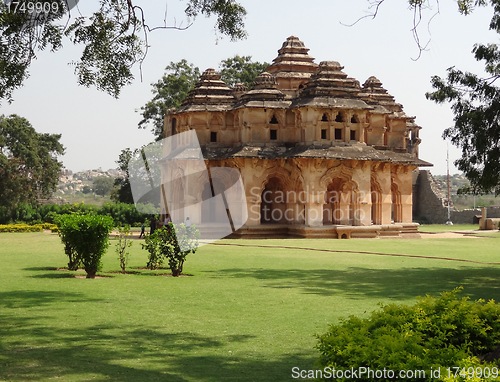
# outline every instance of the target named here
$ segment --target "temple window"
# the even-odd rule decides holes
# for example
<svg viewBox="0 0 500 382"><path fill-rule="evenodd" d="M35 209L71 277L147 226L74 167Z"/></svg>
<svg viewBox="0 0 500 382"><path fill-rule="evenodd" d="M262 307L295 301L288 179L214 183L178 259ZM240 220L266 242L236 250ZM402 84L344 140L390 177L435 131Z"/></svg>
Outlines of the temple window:
<svg viewBox="0 0 500 382"><path fill-rule="evenodd" d="M359 121L357 115L353 115L351 118L351 123L359 123Z"/></svg>
<svg viewBox="0 0 500 382"><path fill-rule="evenodd" d="M292 110L287 110L286 113L286 125L290 126L294 126L295 124L295 115Z"/></svg>
<svg viewBox="0 0 500 382"><path fill-rule="evenodd" d="M269 123L272 124L278 124L278 121L275 115L273 115Z"/></svg>
<svg viewBox="0 0 500 382"><path fill-rule="evenodd" d="M270 140L277 140L277 130L273 129L271 129L270 132Z"/></svg>
<svg viewBox="0 0 500 382"><path fill-rule="evenodd" d="M342 140L342 129L336 128L335 131L335 140Z"/></svg>
<svg viewBox="0 0 500 382"><path fill-rule="evenodd" d="M335 122L344 122L344 119L341 113L339 112L336 117L335 120Z"/></svg>
<svg viewBox="0 0 500 382"><path fill-rule="evenodd" d="M328 118L326 114L327 113L323 114L321 121L324 122L328 122Z"/></svg>
<svg viewBox="0 0 500 382"><path fill-rule="evenodd" d="M350 133L350 140L356 140L356 132L355 130L351 130Z"/></svg>
<svg viewBox="0 0 500 382"><path fill-rule="evenodd" d="M217 142L217 132L211 132L210 135L210 142Z"/></svg>
<svg viewBox="0 0 500 382"><path fill-rule="evenodd" d="M326 140L327 138L327 131L326 129L322 129L321 132L321 139Z"/></svg>
<svg viewBox="0 0 500 382"><path fill-rule="evenodd" d="M172 136L176 134L176 120L177 122L176 118L172 118L171 123L171 134Z"/></svg>

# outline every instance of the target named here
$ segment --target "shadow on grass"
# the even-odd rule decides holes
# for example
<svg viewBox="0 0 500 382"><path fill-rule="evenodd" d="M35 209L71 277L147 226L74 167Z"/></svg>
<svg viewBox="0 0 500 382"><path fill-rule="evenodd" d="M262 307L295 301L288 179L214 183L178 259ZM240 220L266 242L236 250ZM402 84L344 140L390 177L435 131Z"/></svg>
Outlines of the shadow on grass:
<svg viewBox="0 0 500 382"><path fill-rule="evenodd" d="M295 269L284 270L268 269L247 269L237 268L206 272L217 278L233 277L238 278L252 278L262 281L262 287L299 289L302 293L317 294L325 296L342 295L349 298L364 298L368 297L400 300L428 294L435 296L446 290L451 290L459 286L464 286L463 295L475 299L483 298L487 300L492 299L500 302L500 267L491 266L482 268L472 267L440 268L369 269L353 267L343 270L313 269L309 270Z"/></svg>
<svg viewBox="0 0 500 382"><path fill-rule="evenodd" d="M71 326L63 328L48 325L43 311L36 317L37 310L33 308L33 315L21 317L15 312L21 307L29 308L54 302L91 302L82 295L71 293L47 292L9 292L0 294L0 380L15 381L32 381L53 379L57 378L65 381L94 379L120 382L155 381L183 382L188 381L214 382L223 381L275 381L290 380L292 367L310 368L316 359L310 354L287 354L275 360L260 359L254 354L234 354L227 349L237 350L237 344L254 338L248 335L219 336L215 337L185 332L172 332L167 330L142 329L138 327L123 328L112 324L91 327Z"/></svg>
<svg viewBox="0 0 500 382"><path fill-rule="evenodd" d="M96 302L103 301L100 299L91 299L82 297L82 295L78 293L72 293L56 291L11 291L7 292L0 292L0 312L5 308L8 309L31 308L56 303L62 300L69 302Z"/></svg>

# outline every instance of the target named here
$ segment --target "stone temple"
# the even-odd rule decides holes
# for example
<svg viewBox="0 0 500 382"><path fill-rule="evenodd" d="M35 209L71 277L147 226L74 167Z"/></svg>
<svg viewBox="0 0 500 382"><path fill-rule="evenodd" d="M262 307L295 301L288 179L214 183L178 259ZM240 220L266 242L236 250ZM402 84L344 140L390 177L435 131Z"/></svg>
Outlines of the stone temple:
<svg viewBox="0 0 500 382"><path fill-rule="evenodd" d="M419 159L419 127L387 91L376 77L370 77L363 84L345 74L338 61L314 62L303 42L291 35L283 44L271 66L256 78L251 91L240 83L229 89L214 69L206 69L196 86L178 109L169 110L164 121L164 137L191 130L196 131L207 167L230 167L238 170L243 181L247 201L248 219L245 225L234 233L233 237L318 237L339 238L396 236L406 237L418 235L418 224L412 222L412 172L419 167L432 165ZM209 183L202 191L181 190L179 196L192 204L211 196ZM200 207L200 211L190 212L192 223L203 225L209 212Z"/></svg>

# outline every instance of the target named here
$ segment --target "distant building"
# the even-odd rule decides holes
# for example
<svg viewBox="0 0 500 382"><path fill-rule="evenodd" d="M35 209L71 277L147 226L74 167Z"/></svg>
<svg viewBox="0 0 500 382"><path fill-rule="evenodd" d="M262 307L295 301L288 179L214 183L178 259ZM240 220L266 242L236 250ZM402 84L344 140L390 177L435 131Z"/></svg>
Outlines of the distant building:
<svg viewBox="0 0 500 382"><path fill-rule="evenodd" d="M407 234L418 234L417 224L412 223L412 171L421 166L432 166L418 157L419 133L420 128L385 89L377 78L371 76L361 87L358 81L347 76L338 62L326 61L316 64L303 43L296 36L290 36L283 44L271 66L256 78L252 91L239 83L232 89L228 88L214 69L207 69L202 75L200 81L178 109L169 111L164 120L164 137L190 130L195 130L201 145L207 167L231 167L240 171L245 187L249 216L247 224L235 234L242 236L355 237L397 236ZM197 201L210 197L210 184L195 195L187 188L179 191L179 197ZM195 224L203 224L208 212L200 210L190 216Z"/></svg>

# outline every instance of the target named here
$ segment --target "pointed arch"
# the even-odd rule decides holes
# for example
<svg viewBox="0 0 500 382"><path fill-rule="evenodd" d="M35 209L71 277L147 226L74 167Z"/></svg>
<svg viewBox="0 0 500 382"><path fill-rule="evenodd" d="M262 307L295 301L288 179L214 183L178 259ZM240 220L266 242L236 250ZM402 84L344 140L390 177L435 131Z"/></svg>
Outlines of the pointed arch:
<svg viewBox="0 0 500 382"><path fill-rule="evenodd" d="M391 184L392 206L392 216L394 223L399 223L403 222L403 218L402 199L400 189L398 185L393 177L391 177Z"/></svg>

